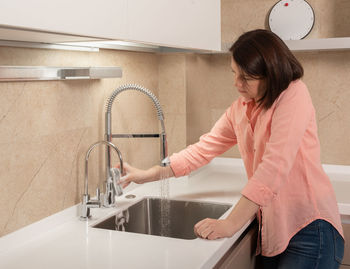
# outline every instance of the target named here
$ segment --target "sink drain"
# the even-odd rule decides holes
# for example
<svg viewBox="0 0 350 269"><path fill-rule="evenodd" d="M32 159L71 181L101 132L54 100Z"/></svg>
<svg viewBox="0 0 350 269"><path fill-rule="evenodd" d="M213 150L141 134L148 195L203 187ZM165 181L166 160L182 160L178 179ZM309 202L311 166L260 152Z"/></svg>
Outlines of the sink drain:
<svg viewBox="0 0 350 269"><path fill-rule="evenodd" d="M126 195L125 198L130 199L132 199L136 197L136 195L130 194L128 195Z"/></svg>

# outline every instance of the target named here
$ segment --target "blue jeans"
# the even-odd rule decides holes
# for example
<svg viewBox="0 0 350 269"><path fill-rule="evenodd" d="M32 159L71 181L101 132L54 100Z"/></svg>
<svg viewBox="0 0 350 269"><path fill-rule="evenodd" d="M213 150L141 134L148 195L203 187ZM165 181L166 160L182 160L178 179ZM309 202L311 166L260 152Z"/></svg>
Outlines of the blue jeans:
<svg viewBox="0 0 350 269"><path fill-rule="evenodd" d="M326 221L318 219L308 225L301 230L294 236L292 237L286 250L282 253L273 257L266 257L262 256L261 258L264 269L275 269L273 268L283 269L337 269L341 263L344 253L344 240L335 228L331 224Z"/></svg>

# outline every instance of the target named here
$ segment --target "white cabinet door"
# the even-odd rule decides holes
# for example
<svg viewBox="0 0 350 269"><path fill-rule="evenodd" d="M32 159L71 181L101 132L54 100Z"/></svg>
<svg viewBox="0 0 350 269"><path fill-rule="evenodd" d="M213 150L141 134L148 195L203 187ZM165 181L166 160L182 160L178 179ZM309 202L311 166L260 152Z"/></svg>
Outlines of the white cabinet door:
<svg viewBox="0 0 350 269"><path fill-rule="evenodd" d="M220 22L220 0L98 0L62 0L58 1L48 0L0 0L1 5L0 12L0 26L15 27L57 33L105 39L132 41L141 42L173 47L213 50L220 50L221 37ZM2 35L0 39L6 39Z"/></svg>
<svg viewBox="0 0 350 269"><path fill-rule="evenodd" d="M128 14L129 24L128 35L131 40L136 40L150 43L161 44L165 46L173 46L183 48L192 48L212 50L221 50L221 31L220 8L220 0L135 0L128 2Z"/></svg>
<svg viewBox="0 0 350 269"><path fill-rule="evenodd" d="M99 38L113 38L117 36L121 39L127 38L127 4L128 0L59 0L1 0L0 17L0 25L6 26L17 27L50 32L68 34L72 35L87 36Z"/></svg>

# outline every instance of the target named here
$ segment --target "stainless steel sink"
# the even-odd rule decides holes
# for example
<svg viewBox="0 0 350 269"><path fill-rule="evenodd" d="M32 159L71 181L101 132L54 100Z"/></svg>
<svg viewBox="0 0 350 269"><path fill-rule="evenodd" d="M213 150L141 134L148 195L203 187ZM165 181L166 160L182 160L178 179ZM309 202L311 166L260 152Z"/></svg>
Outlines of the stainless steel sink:
<svg viewBox="0 0 350 269"><path fill-rule="evenodd" d="M203 202L184 201L160 199L161 198L145 198L132 206L131 206L126 210L99 223L93 226L95 228L130 232L185 239L195 239L196 237L193 230L194 225L199 221L205 218L219 218L233 205L227 204L222 204Z"/></svg>

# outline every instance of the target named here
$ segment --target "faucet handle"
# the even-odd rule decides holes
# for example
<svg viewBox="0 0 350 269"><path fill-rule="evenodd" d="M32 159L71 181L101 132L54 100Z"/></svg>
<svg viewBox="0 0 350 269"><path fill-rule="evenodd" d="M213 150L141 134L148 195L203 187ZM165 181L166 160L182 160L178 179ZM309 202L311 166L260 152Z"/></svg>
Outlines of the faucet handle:
<svg viewBox="0 0 350 269"><path fill-rule="evenodd" d="M99 202L100 200L100 190L98 187L96 190L96 198Z"/></svg>

